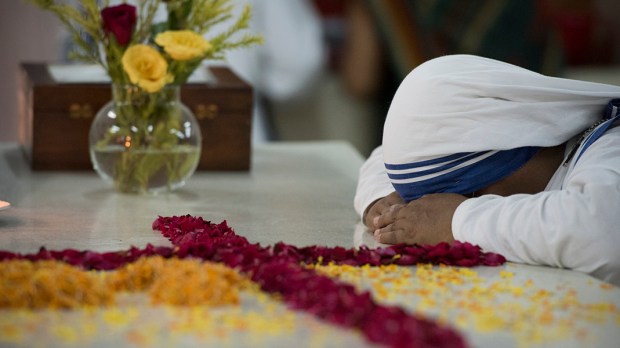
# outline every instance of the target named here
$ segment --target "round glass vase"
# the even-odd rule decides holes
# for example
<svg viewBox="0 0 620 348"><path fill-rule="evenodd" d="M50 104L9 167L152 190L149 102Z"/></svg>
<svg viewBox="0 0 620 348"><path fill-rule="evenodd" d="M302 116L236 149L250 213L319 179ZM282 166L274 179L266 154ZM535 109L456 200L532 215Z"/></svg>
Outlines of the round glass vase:
<svg viewBox="0 0 620 348"><path fill-rule="evenodd" d="M157 193L171 191L184 185L187 179L195 172L200 158L201 148L201 134L199 125L194 115L180 100L180 86L168 86L157 92L149 93L136 86L112 84L113 99L99 110L90 128L89 139L90 157L94 168L104 181L111 183L121 193Z"/></svg>

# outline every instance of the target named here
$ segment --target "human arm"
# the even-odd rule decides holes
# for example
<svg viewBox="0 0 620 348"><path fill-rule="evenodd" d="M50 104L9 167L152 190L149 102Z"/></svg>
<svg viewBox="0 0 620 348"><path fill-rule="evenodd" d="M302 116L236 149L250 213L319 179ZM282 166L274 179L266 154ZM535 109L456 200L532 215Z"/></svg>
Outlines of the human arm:
<svg viewBox="0 0 620 348"><path fill-rule="evenodd" d="M510 261L567 268L587 273L620 285L620 252L616 249L620 243L620 126L610 130L587 150L573 169L551 190L532 195L514 195L507 197L488 195L465 201L456 209L452 222L452 229L455 239L479 245L486 250L500 253Z"/></svg>

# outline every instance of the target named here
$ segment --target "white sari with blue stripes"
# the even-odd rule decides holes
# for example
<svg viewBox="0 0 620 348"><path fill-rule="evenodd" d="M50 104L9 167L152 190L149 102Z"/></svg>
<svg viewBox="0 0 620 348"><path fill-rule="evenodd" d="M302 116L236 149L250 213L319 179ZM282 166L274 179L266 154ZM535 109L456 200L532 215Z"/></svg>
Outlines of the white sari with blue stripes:
<svg viewBox="0 0 620 348"><path fill-rule="evenodd" d="M511 261L576 269L620 285L620 205L620 99L620 87L544 76L507 64L480 57L458 55L443 57L426 63L413 71L402 83L393 100L384 129L383 145L375 150L361 168L355 200L355 208L361 216L374 201L396 191L408 201L428 193L447 192L466 194L506 176L526 162L537 148L567 144L566 161L557 171L544 191L537 194L519 194L506 197L487 195L466 200L456 210L451 224L455 239L476 244L487 250L501 253ZM594 123L594 128L581 135Z"/></svg>

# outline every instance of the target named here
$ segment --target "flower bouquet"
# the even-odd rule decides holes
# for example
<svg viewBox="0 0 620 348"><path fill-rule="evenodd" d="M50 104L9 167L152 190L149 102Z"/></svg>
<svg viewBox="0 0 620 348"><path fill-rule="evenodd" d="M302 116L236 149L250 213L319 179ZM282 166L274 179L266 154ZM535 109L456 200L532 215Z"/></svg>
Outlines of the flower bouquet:
<svg viewBox="0 0 620 348"><path fill-rule="evenodd" d="M107 181L112 182L119 191L137 193L167 191L182 186L197 168L201 149L200 129L194 116L180 101L179 92L180 88L205 59L223 59L225 51L259 43L263 40L258 36L241 33L248 27L251 16L250 6L245 6L237 18L233 18L233 6L230 0L135 0L136 5L125 3L111 6L109 0L79 0L79 5L50 0L28 0L43 9L54 13L68 30L77 49L69 54L75 60L101 65L111 79L113 100L100 110L94 120L90 132L90 153L94 168ZM155 20L163 11L166 15L162 21Z"/></svg>

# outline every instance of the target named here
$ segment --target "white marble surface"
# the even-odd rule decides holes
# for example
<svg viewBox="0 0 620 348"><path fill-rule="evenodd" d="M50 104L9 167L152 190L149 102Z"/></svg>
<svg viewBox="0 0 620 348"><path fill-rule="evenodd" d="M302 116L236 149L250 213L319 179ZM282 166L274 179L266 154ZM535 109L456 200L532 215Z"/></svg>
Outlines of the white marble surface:
<svg viewBox="0 0 620 348"><path fill-rule="evenodd" d="M358 219L353 207L353 199L358 171L363 159L350 145L340 142L286 143L259 146L254 152L251 172L197 172L183 188L168 194L145 196L116 193L93 172L34 172L29 169L18 147L14 145L3 145L0 149L0 200L10 202L11 207L0 213L0 249L34 253L41 245L51 249L71 248L103 251L124 249L132 245L142 247L147 243L168 245L169 243L151 230L151 224L159 215L166 216L190 214L215 222L225 220L239 234L245 236L252 242L270 244L280 241L300 246L317 244L351 246L354 227Z"/></svg>
<svg viewBox="0 0 620 348"><path fill-rule="evenodd" d="M315 143L275 143L254 148L251 172L199 172L181 189L173 193L154 196L135 196L116 193L92 172L34 172L29 169L19 148L13 144L0 144L0 200L9 202L12 206L0 211L0 249L22 252L36 252L40 246L55 249L71 248L104 251L125 249L132 245L142 247L147 244L170 245L167 241L151 230L151 224L158 215L168 216L186 214L196 215L215 222L226 220L237 233L264 245L281 241L299 246L320 245L352 247L362 245L377 246L353 210L353 200L359 167L364 160L350 145L340 142L319 142ZM501 267L479 267L474 269L478 280L469 284L453 284L433 298L438 305L423 312L437 317L448 313L449 324L458 325L472 347L520 347L524 346L555 347L616 347L620 339L620 290L581 273L544 267L508 264ZM562 330L560 334L540 341L524 338L541 325L538 320L516 319L520 322L509 329L482 330L474 324L457 324L458 318L470 314L473 321L480 319L480 315L457 306L447 310L438 304L463 296L462 301L467 301L472 286L505 289L490 304L505 319L508 314L505 305L519 304L522 316L532 304L540 305L539 292L547 293L553 319L543 331ZM298 347L315 346L364 346L359 336L334 328L327 328L327 338L322 345L302 337L312 337L314 331L295 332L286 337L273 338L262 346L289 346L292 341ZM37 322L42 335L30 337L25 343L63 347L67 342L48 332L56 325L80 321L82 317L65 312L60 314L45 314L53 319ZM123 342L126 331L119 331L116 336L98 336L88 341L78 341L77 345L104 346L111 342ZM415 310L418 304L429 299L413 292L388 300ZM5 311L6 319L25 320L21 315ZM614 308L601 312L590 307L608 305ZM143 327L142 323L136 322L125 329L133 330ZM572 322L566 330L562 318ZM486 298L481 297L480 304L490 305ZM153 323L161 323L165 318L155 319ZM150 346L167 346L161 342ZM201 346L200 342L185 346ZM524 295L517 295L519 289L524 291ZM514 278L505 279L507 272Z"/></svg>

